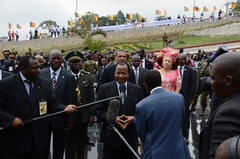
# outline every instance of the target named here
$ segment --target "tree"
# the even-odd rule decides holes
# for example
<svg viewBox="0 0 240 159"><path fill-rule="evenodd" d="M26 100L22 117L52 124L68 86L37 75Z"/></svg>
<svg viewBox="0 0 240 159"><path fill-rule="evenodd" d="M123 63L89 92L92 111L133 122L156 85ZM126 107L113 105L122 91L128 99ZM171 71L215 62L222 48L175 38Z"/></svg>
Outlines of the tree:
<svg viewBox="0 0 240 159"><path fill-rule="evenodd" d="M51 20L48 20L41 22L39 26L36 28L42 27L42 29L48 29L52 27L57 27L58 26L56 22Z"/></svg>
<svg viewBox="0 0 240 159"><path fill-rule="evenodd" d="M76 34L81 37L84 41L84 45L86 46L92 51L96 50L101 51L107 46L106 42L101 40L97 40L93 39L93 36L97 35L101 35L105 37L107 36L105 32L100 29L91 29L91 24L93 23L93 19L89 17L92 14L88 14L88 16L84 16L85 20L80 19L78 20L80 21L82 20L82 23L70 28L66 31L69 32L67 33L72 32Z"/></svg>
<svg viewBox="0 0 240 159"><path fill-rule="evenodd" d="M124 24L126 20L125 21L125 17L122 11L120 10L119 10L115 17L116 17L117 21L118 19L119 24Z"/></svg>

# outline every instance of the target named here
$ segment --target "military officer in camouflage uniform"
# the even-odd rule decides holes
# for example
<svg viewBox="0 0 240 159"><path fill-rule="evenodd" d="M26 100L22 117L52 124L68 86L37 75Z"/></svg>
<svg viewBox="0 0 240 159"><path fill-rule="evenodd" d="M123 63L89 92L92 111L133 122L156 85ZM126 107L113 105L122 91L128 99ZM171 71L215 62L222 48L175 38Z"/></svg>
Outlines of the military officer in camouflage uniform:
<svg viewBox="0 0 240 159"><path fill-rule="evenodd" d="M10 52L8 56L8 62L4 65L2 69L11 73L15 74L19 72L19 66L18 68L19 63L20 62L16 60L16 55L14 53Z"/></svg>
<svg viewBox="0 0 240 159"><path fill-rule="evenodd" d="M9 61L9 57L10 51L8 50L4 50L2 53L4 57L0 60L1 66L5 66Z"/></svg>
<svg viewBox="0 0 240 159"><path fill-rule="evenodd" d="M201 94L201 99L200 104L202 108L202 110L199 115L200 116L204 116L205 114L205 110L207 106L207 97L209 93L207 92L209 91L202 91L200 88L200 84L199 84L201 76L202 77L209 77L209 71L207 59L203 60L202 59L202 63L201 61L198 73L198 81L197 90L196 88L195 93L192 101L192 105L189 112L197 110L195 109L195 105L196 106L199 95Z"/></svg>

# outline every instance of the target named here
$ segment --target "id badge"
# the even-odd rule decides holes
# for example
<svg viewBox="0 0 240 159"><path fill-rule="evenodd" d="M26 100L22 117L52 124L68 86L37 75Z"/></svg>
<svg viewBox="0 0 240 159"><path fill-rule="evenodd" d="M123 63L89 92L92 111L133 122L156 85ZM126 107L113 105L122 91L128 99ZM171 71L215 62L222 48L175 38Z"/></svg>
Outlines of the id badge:
<svg viewBox="0 0 240 159"><path fill-rule="evenodd" d="M8 71L11 71L9 72L13 71L13 67L11 66L10 65Z"/></svg>
<svg viewBox="0 0 240 159"><path fill-rule="evenodd" d="M39 101L39 111L40 115L43 115L47 113L47 101L41 100L43 101Z"/></svg>

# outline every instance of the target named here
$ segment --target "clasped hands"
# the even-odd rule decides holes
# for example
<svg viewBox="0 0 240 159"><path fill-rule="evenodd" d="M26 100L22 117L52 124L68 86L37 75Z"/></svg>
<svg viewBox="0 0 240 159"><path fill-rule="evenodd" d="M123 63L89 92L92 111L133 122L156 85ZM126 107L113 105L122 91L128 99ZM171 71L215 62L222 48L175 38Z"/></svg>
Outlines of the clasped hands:
<svg viewBox="0 0 240 159"><path fill-rule="evenodd" d="M118 126L122 129L124 130L126 127L134 122L134 117L132 116L127 116L123 114L124 115L119 116L118 115L114 124Z"/></svg>

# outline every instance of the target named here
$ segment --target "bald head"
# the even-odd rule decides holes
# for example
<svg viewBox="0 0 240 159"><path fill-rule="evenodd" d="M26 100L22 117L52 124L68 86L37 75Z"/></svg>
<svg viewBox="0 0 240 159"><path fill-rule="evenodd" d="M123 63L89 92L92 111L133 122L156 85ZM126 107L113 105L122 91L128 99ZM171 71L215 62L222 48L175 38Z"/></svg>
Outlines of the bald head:
<svg viewBox="0 0 240 159"><path fill-rule="evenodd" d="M180 55L179 53L179 65L182 66L186 64L186 54L185 53L181 53Z"/></svg>
<svg viewBox="0 0 240 159"><path fill-rule="evenodd" d="M228 53L221 55L214 60L216 61L213 61L211 71L210 70L210 75L212 79L212 85L214 90L218 97L222 97L225 98L239 91L240 91L240 61L240 53L235 53Z"/></svg>
<svg viewBox="0 0 240 159"><path fill-rule="evenodd" d="M215 159L230 159L230 146L233 138L230 138L226 140L220 144L215 153ZM240 142L238 139L236 151L237 153L238 158L240 158Z"/></svg>

